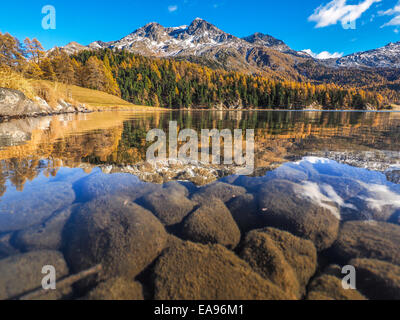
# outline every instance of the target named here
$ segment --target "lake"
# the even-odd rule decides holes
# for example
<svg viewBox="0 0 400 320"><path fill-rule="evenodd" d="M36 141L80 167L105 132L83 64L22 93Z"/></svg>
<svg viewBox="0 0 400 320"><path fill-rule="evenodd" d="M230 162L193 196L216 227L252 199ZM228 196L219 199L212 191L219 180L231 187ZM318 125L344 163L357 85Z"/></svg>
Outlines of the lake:
<svg viewBox="0 0 400 320"><path fill-rule="evenodd" d="M10 120L0 125L0 299L109 299L148 300L249 299L274 300L300 299L325 300L400 299L400 112L210 111L125 112L121 111ZM179 130L191 129L200 137L202 130L254 130L253 171L242 175L234 163L225 163L226 155L221 156L219 163L166 161L148 162L146 154L153 142L146 140L148 132L155 129L171 135L171 120ZM220 141L223 151L228 141ZM172 143L168 139L166 151Z"/></svg>

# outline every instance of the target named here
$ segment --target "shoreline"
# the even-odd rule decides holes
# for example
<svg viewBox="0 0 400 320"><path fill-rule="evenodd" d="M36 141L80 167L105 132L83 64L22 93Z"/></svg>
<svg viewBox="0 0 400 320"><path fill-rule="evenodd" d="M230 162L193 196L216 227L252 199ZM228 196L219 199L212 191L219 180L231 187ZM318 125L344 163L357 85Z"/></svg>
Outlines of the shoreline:
<svg viewBox="0 0 400 320"><path fill-rule="evenodd" d="M0 116L0 123L6 122L11 120L31 118L47 117L70 114L86 114L98 112L172 112L176 111L199 112L213 111L216 112L251 112L255 111L260 112L302 112L315 113L319 112L340 113L338 112L345 113L400 113L400 110L320 110L306 109L302 110L280 109L239 109L231 110L209 109L176 109L158 108L154 108L149 106L145 106L142 108L125 108L121 109L115 108L86 110L86 111L63 112L43 113L32 114L5 116Z"/></svg>

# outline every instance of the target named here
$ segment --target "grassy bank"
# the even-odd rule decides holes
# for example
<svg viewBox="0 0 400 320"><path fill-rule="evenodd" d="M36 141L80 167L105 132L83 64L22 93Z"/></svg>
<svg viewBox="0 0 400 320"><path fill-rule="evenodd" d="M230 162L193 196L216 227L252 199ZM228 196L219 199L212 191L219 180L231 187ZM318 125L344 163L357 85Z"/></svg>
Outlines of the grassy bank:
<svg viewBox="0 0 400 320"><path fill-rule="evenodd" d="M94 109L118 110L125 109L140 109L153 108L151 107L134 105L116 96L100 91L85 88L73 85L69 85L47 81L39 80L36 83L43 85L52 86L56 91L61 93L66 96L71 100L84 104L88 107Z"/></svg>
<svg viewBox="0 0 400 320"><path fill-rule="evenodd" d="M141 110L154 109L151 107L134 105L118 97L101 91L89 89L73 85L68 85L52 81L27 79L10 69L2 68L0 71L0 87L8 88L18 90L24 93L28 98L33 100L37 96L47 101L51 107L56 107L60 99L73 104L84 104L87 108L95 110Z"/></svg>

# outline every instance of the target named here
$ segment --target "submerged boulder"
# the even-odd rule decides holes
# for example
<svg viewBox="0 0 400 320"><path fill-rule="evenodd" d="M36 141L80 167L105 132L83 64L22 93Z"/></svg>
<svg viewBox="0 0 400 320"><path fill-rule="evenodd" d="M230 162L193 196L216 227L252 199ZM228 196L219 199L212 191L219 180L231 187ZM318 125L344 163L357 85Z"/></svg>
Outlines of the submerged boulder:
<svg viewBox="0 0 400 320"><path fill-rule="evenodd" d="M6 257L18 254L20 251L11 244L11 240L13 236L13 233L5 233L7 234L0 235L0 259L6 258Z"/></svg>
<svg viewBox="0 0 400 320"><path fill-rule="evenodd" d="M166 190L170 192L173 192L184 195L186 197L190 196L189 195L189 192L188 187L191 188L191 187L194 188L194 185L189 184L191 183L186 183L187 187L181 183L176 181L169 181L163 185L163 190Z"/></svg>
<svg viewBox="0 0 400 320"><path fill-rule="evenodd" d="M112 278L108 280L97 285L85 298L87 300L130 300L128 301L142 300L144 299L143 294L143 290L142 285L138 282L123 278Z"/></svg>
<svg viewBox="0 0 400 320"><path fill-rule="evenodd" d="M239 196L233 199L226 204L241 231L244 233L248 232L248 231L261 228L265 226L265 222L262 215L259 210L257 201L254 195L248 193Z"/></svg>
<svg viewBox="0 0 400 320"><path fill-rule="evenodd" d="M115 197L107 197L92 201L80 207L66 228L66 258L75 273L84 270L101 263L103 268L100 275L100 279L118 276L125 276L133 278L146 268L161 252L165 246L167 239L167 234L161 222L150 212L125 198Z"/></svg>
<svg viewBox="0 0 400 320"><path fill-rule="evenodd" d="M217 199L212 199L203 204L186 219L183 224L182 231L183 237L194 242L199 242L204 244L213 243L217 243L225 246L229 248L235 248L239 242L241 237L241 234L239 229L231 214L223 202Z"/></svg>
<svg viewBox="0 0 400 320"><path fill-rule="evenodd" d="M381 260L400 265L400 226L393 224L383 222L369 221L353 221L344 223L340 230L338 239L333 246L333 253L337 255L337 257L345 263L354 258L364 258Z"/></svg>
<svg viewBox="0 0 400 320"><path fill-rule="evenodd" d="M299 238L287 232L271 228L255 230L246 235L245 239L242 246L240 255L244 260L248 262L253 269L265 278L270 280L289 294L300 299L305 292L305 288L308 282L315 272L317 263L317 254L316 249L311 241Z"/></svg>
<svg viewBox="0 0 400 320"><path fill-rule="evenodd" d="M45 251L35 251L23 254L20 254L9 257L0 261L0 300L16 298L37 289L42 288L42 281L45 275L41 273L43 267L49 265L54 267L56 271L56 275L57 279L63 278L69 274L69 271L67 265L61 252L44 250ZM58 289L50 293L52 297L59 298L63 295L63 291Z"/></svg>
<svg viewBox="0 0 400 320"><path fill-rule="evenodd" d="M250 266L245 262L237 257L234 253L219 245L204 245L187 242L168 248L157 261L154 268L153 278L154 282L154 298L158 300L285 300L290 297L275 285L252 270Z"/></svg>
<svg viewBox="0 0 400 320"><path fill-rule="evenodd" d="M15 231L27 228L34 225L41 223L49 217L55 212L72 204L75 199L75 195L71 184L58 182L40 183L34 182L25 186L24 192L14 191L2 198L0 204L0 232Z"/></svg>
<svg viewBox="0 0 400 320"><path fill-rule="evenodd" d="M191 212L195 205L192 201L185 197L185 193L178 190L177 191L176 186L172 189L164 189L149 194L140 199L139 198L137 202L153 212L158 219L165 225L169 226L173 225L178 224Z"/></svg>
<svg viewBox="0 0 400 320"><path fill-rule="evenodd" d="M359 291L351 289L344 289L342 284L342 280L332 275L328 274L323 274L312 281L309 286L308 290L307 300L367 300Z"/></svg>
<svg viewBox="0 0 400 320"><path fill-rule="evenodd" d="M195 202L200 204L207 203L210 199L215 198L220 200L223 202L227 202L232 199L236 197L246 193L246 189L242 187L236 186L221 182L216 182L208 185L199 189L197 192L192 195L191 200Z"/></svg>
<svg viewBox="0 0 400 320"><path fill-rule="evenodd" d="M319 251L330 247L336 239L338 234L340 218L339 211L334 203L327 203L325 198L314 190L315 184L305 185L296 184L285 180L272 180L262 186L258 194L259 202L259 206L266 224L276 228L288 231L295 235L312 241Z"/></svg>
<svg viewBox="0 0 400 320"><path fill-rule="evenodd" d="M353 259L348 263L356 268L356 279L357 283L356 287L369 298L375 300L400 300L400 267L386 262L373 259Z"/></svg>
<svg viewBox="0 0 400 320"><path fill-rule="evenodd" d="M46 249L51 250L59 250L62 246L62 234L65 226L72 213L74 207L72 206L56 213L42 224L31 227L16 233L15 237L13 237L13 245L23 251L44 250Z"/></svg>
<svg viewBox="0 0 400 320"><path fill-rule="evenodd" d="M161 189L162 187L159 185L141 182L136 176L128 173L120 173L106 174L101 172L92 174L78 181L74 185L75 189L79 190L80 197L79 200L83 202L92 200L100 197L113 195L130 197L133 201L147 194Z"/></svg>

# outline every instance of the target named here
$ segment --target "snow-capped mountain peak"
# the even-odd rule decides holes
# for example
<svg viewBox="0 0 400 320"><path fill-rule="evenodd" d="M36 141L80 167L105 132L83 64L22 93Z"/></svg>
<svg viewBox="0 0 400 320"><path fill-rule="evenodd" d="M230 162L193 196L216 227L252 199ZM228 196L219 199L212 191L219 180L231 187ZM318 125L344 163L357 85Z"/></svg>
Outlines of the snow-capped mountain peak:
<svg viewBox="0 0 400 320"><path fill-rule="evenodd" d="M200 18L195 18L190 24L176 27L165 27L156 22L151 22L140 28L123 38L117 41L108 42L96 41L85 47L76 47L78 51L85 49L92 49L107 48L125 50L145 55L164 57L187 56L202 56L209 55L210 51L214 55L221 50L238 50L240 55L248 56L248 52L258 47L271 49L285 53L292 54L299 56L304 56L304 54L299 54L290 48L282 41L271 36L260 33L241 39L235 36L225 32L205 20Z"/></svg>
<svg viewBox="0 0 400 320"><path fill-rule="evenodd" d="M356 67L379 68L400 68L400 42L392 42L383 47L363 52L355 53L341 58L336 60L336 64L341 67Z"/></svg>
<svg viewBox="0 0 400 320"><path fill-rule="evenodd" d="M256 45L269 47L282 52L292 50L281 40L279 40L269 35L257 32L247 37L243 38L243 40Z"/></svg>

